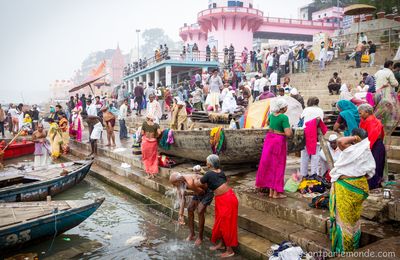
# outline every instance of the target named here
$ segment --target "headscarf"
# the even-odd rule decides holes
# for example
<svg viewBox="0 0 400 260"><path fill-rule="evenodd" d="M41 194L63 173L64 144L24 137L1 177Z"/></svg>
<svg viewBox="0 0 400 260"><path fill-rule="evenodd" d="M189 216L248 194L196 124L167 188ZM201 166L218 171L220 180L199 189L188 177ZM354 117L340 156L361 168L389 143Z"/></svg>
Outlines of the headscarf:
<svg viewBox="0 0 400 260"><path fill-rule="evenodd" d="M282 109L289 106L286 100L282 98L275 98L271 103L270 111L273 113L277 113Z"/></svg>
<svg viewBox="0 0 400 260"><path fill-rule="evenodd" d="M360 121L360 119L357 107L350 101L346 100L341 100L337 103L337 107L341 110L340 115L346 122L347 126L347 128L344 132L345 137L346 136L350 136L352 131L354 128L358 128Z"/></svg>
<svg viewBox="0 0 400 260"><path fill-rule="evenodd" d="M353 97L346 84L342 84L342 85L340 89L340 95L339 99L342 100L351 100Z"/></svg>

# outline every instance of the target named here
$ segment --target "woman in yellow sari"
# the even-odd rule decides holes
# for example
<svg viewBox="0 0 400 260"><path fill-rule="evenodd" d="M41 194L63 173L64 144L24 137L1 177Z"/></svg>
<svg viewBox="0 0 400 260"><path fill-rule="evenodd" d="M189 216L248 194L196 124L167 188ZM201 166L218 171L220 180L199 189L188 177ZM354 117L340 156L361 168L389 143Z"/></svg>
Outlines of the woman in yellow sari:
<svg viewBox="0 0 400 260"><path fill-rule="evenodd" d="M63 154L67 154L69 150L69 138L70 140L69 131L69 126L68 121L65 114L63 113L62 113L58 115L59 119L59 127L61 131L62 141L61 149L63 153Z"/></svg>
<svg viewBox="0 0 400 260"><path fill-rule="evenodd" d="M57 123L51 118L49 120L50 126L49 131L49 135L48 133L50 143L51 151L51 156L53 160L58 159L61 154L61 146L63 143L62 136L62 132Z"/></svg>
<svg viewBox="0 0 400 260"><path fill-rule="evenodd" d="M351 136L338 139L338 145L342 152L330 173L332 185L329 204L331 225L330 230L331 248L334 253L351 252L358 249L361 235L360 220L362 209L362 203L368 197L369 191L367 178L371 178L375 173L375 161L370 149L370 144L367 132L359 128L354 128Z"/></svg>

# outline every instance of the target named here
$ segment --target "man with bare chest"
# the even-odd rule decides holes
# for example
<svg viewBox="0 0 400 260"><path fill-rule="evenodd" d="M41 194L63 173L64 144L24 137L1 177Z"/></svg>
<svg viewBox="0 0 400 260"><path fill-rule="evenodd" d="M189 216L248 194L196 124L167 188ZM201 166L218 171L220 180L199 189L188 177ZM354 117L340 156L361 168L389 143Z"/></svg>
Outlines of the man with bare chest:
<svg viewBox="0 0 400 260"><path fill-rule="evenodd" d="M187 240L190 241L195 239L194 222L194 211L197 209L199 223L198 230L198 236L195 242L195 245L200 245L203 240L203 236L205 220L205 215L207 207L211 204L214 196L213 192L205 185L197 186L194 181L202 177L200 174L191 174L171 173L170 180L171 184L177 187L177 191L180 201L179 220L179 224L184 225L184 209L186 201L186 196L193 195L192 199L187 208L188 212L188 224L190 233Z"/></svg>
<svg viewBox="0 0 400 260"><path fill-rule="evenodd" d="M47 135L47 131L43 129L43 124L39 123L37 127L37 130L32 133L32 140L35 144L34 159L34 165L35 167L48 165L49 161L49 153L50 149L48 140L46 139Z"/></svg>

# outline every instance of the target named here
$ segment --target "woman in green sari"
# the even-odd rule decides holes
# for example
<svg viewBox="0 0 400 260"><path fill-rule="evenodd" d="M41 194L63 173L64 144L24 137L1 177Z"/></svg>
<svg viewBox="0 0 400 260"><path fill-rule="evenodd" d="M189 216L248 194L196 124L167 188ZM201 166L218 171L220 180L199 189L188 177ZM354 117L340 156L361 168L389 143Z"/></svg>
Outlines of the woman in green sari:
<svg viewBox="0 0 400 260"><path fill-rule="evenodd" d="M362 209L362 203L368 196L369 191L367 178L371 178L375 173L375 162L370 149L370 144L366 131L356 127L352 132L352 136L340 138L338 141L338 146L343 152L335 163L335 166L330 173L332 185L329 204L330 212L330 223L331 221L330 235L332 251L338 253L355 251L359 246L361 233L360 224L360 220Z"/></svg>

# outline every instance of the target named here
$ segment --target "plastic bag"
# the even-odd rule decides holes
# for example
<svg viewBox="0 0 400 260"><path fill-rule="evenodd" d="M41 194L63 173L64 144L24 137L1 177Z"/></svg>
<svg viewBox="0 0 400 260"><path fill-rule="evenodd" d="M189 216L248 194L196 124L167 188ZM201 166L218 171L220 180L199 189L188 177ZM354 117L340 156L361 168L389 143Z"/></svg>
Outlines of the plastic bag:
<svg viewBox="0 0 400 260"><path fill-rule="evenodd" d="M290 192L293 193L297 191L301 181L301 178L298 178L298 172L296 175L296 173L292 175L291 178L288 179L285 184L284 189L286 192Z"/></svg>

